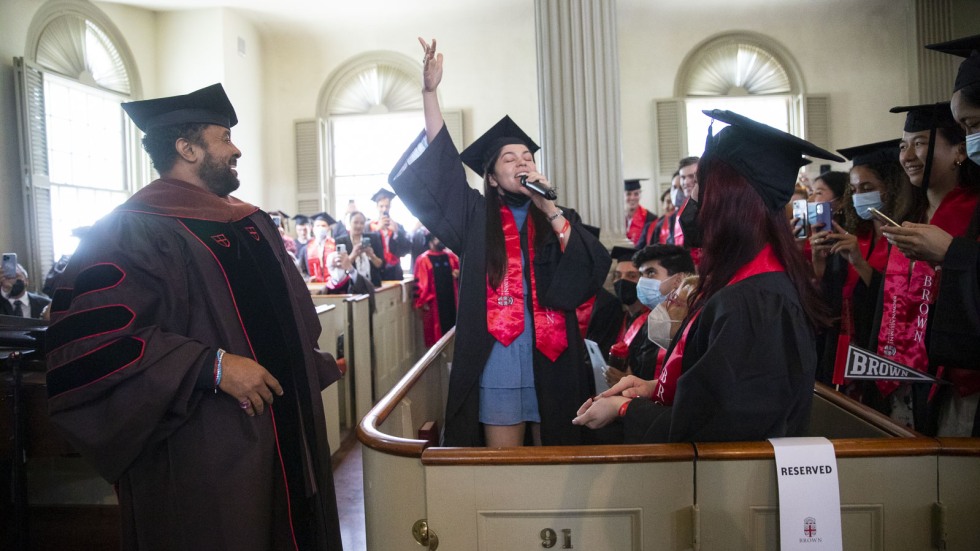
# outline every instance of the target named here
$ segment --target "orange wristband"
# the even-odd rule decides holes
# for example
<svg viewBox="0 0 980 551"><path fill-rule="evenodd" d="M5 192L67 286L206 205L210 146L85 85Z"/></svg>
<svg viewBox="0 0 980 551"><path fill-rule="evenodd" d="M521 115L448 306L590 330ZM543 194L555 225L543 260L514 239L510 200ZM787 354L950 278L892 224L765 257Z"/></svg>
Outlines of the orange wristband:
<svg viewBox="0 0 980 551"><path fill-rule="evenodd" d="M632 400L633 399L629 399L629 400L623 403L620 407L618 412L618 416L620 417L624 417L626 413L626 411Z"/></svg>

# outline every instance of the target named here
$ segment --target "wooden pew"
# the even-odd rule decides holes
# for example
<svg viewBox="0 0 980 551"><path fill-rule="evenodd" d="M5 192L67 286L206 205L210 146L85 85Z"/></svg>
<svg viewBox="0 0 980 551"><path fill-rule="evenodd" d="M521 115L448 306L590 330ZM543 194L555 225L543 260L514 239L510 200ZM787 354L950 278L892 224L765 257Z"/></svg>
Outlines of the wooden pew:
<svg viewBox="0 0 980 551"><path fill-rule="evenodd" d="M778 549L778 503L773 449L768 442L674 444L493 449L433 447L415 434L427 420L441 425L453 345L450 332L370 411L358 426L358 437L363 444L367 543L370 549L415 550L422 539L419 521L424 521L430 549L434 533L441 549L467 550L486 549L774 549ZM811 434L829 437L836 447L841 492L844 549L931 549L935 533L943 532L950 549L980 548L971 513L980 506L980 439L927 439L819 384L815 391Z"/></svg>
<svg viewBox="0 0 980 551"><path fill-rule="evenodd" d="M321 395L325 416L326 430L331 456L339 449L341 441L342 415L340 386L344 385L346 377L342 378L322 391ZM338 337L343 335L343 319L339 314L337 306L332 304L322 304L315 307L321 326L321 332L318 342L318 347L321 351L328 352L336 358L338 354Z"/></svg>

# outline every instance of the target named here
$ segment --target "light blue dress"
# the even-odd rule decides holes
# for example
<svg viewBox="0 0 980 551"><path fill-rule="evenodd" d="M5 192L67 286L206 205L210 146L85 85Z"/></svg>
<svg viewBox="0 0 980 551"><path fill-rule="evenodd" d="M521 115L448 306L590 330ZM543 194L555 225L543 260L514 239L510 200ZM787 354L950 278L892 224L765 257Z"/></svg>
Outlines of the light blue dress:
<svg viewBox="0 0 980 551"><path fill-rule="evenodd" d="M540 423L533 368L533 317L529 290L526 279L522 279L525 302L524 330L508 347L495 341L480 380L480 423L492 425L512 425L528 421ZM523 228L528 214L528 204L522 207L510 207L518 228ZM527 270L522 254L522 269Z"/></svg>

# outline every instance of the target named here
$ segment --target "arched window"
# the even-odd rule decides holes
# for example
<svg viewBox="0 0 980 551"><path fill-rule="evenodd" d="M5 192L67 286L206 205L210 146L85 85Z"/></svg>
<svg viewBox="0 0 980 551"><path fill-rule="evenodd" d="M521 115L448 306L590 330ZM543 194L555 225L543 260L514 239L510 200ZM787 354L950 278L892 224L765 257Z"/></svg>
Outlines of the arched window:
<svg viewBox="0 0 980 551"><path fill-rule="evenodd" d="M424 128L421 92L421 67L418 62L401 54L389 52L371 52L353 58L331 74L320 92L315 119L296 122L298 172L297 207L300 213L309 214L325 210L342 221L348 209L355 207L370 219L376 216L376 208L370 197L380 188L386 186L388 174L408 145ZM411 231L416 219L396 198L392 204L391 217ZM444 116L450 132L457 144L461 143L461 116L458 111L444 110Z"/></svg>
<svg viewBox="0 0 980 551"><path fill-rule="evenodd" d="M23 114L21 118L21 140L28 166L25 202L28 224L31 268L38 282L56 258L73 252L77 242L72 230L90 225L129 197L140 175L147 171L141 160L135 133L119 106L121 102L131 100L139 86L132 57L118 31L103 13L89 3L54 0L47 3L37 12L29 30L28 50L24 58L17 60L18 94Z"/></svg>
<svg viewBox="0 0 980 551"><path fill-rule="evenodd" d="M681 156L702 154L709 121L700 111L708 109L728 109L826 146L829 139L827 128L827 96L806 96L801 72L789 52L775 41L762 35L741 32L724 34L709 38L694 48L683 61L675 85L675 99L656 101L658 140L659 173L668 180ZM725 125L715 121L714 132Z"/></svg>

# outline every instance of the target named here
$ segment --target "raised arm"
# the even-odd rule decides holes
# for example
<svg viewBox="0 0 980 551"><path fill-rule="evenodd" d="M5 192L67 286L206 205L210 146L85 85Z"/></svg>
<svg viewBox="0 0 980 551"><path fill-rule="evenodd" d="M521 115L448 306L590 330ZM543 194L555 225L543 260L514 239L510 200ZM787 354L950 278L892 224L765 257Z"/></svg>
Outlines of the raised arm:
<svg viewBox="0 0 980 551"><path fill-rule="evenodd" d="M425 40L420 37L418 39L424 50L423 67L423 88L422 92L427 141L431 142L440 131L444 123L437 95L437 89L442 77L443 54L436 52L436 42L434 38L430 46Z"/></svg>

